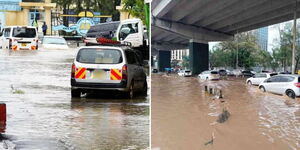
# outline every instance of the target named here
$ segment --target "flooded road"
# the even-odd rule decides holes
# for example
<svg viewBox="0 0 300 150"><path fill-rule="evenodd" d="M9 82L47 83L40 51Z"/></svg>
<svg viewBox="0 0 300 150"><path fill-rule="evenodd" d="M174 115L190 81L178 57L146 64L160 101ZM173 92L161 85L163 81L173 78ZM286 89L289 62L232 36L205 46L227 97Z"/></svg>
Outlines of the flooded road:
<svg viewBox="0 0 300 150"><path fill-rule="evenodd" d="M123 149L127 150L136 149L149 149L149 98L138 98L129 100L109 95L94 95L79 99L72 99L70 92L70 78L71 66L76 50L72 49L68 50L52 50L24 51L10 52L6 50L0 50L0 93L1 101L7 104L7 122L6 131L4 135L9 141L15 145L16 149L40 149L44 150L63 149L85 150L96 149Z"/></svg>
<svg viewBox="0 0 300 150"><path fill-rule="evenodd" d="M264 150L268 149L277 150L293 150L300 149L300 103L299 99L293 100L285 96L276 95L268 93L263 93L259 91L257 86L247 86L244 81L240 79L216 81L202 81L194 77L180 77L176 75L167 76L158 74L152 74L152 119L151 123L152 127L152 148L163 150L181 150L185 149L192 150L201 150L205 149L212 150ZM217 86L222 88L224 96L224 102L212 95L204 91L204 85ZM228 110L230 116L228 120L223 123L216 122L223 109Z"/></svg>

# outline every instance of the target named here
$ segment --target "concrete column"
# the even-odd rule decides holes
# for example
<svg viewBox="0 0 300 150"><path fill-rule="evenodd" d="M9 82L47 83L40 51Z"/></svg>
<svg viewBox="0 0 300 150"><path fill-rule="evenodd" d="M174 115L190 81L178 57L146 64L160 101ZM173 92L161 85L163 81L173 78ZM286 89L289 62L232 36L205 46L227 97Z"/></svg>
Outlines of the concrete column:
<svg viewBox="0 0 300 150"><path fill-rule="evenodd" d="M190 41L189 46L189 55L190 61L189 59L190 64L190 68L193 74L193 75L197 75L197 74L201 73L201 72L209 69L209 47L207 43L206 44L193 42L194 41Z"/></svg>
<svg viewBox="0 0 300 150"><path fill-rule="evenodd" d="M29 7L23 7L23 25L29 25Z"/></svg>
<svg viewBox="0 0 300 150"><path fill-rule="evenodd" d="M163 72L165 68L170 68L171 66L171 51L159 51L158 54L158 67L159 71Z"/></svg>
<svg viewBox="0 0 300 150"><path fill-rule="evenodd" d="M51 8L47 7L45 7L45 21L48 28L47 31L47 35L50 35L51 33L51 27L52 29L51 24Z"/></svg>

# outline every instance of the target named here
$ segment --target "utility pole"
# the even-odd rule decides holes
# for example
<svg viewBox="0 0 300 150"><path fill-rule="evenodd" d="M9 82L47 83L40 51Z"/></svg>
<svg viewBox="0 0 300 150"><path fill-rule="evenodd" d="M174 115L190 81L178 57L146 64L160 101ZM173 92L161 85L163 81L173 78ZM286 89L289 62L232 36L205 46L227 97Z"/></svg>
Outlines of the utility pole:
<svg viewBox="0 0 300 150"><path fill-rule="evenodd" d="M295 52L296 44L295 46L296 42L296 36L297 30L296 32L296 27L297 21L296 23L297 15L296 17L297 13L297 0L296 1L296 3L294 13L294 17L293 32L293 43L292 58L292 74L295 74Z"/></svg>
<svg viewBox="0 0 300 150"><path fill-rule="evenodd" d="M239 52L238 48L239 50L238 44L239 46L238 37L238 32L237 30L236 38L237 44L237 48L236 61L236 69L238 69L238 60L239 62L238 57L238 52L239 54L238 50Z"/></svg>

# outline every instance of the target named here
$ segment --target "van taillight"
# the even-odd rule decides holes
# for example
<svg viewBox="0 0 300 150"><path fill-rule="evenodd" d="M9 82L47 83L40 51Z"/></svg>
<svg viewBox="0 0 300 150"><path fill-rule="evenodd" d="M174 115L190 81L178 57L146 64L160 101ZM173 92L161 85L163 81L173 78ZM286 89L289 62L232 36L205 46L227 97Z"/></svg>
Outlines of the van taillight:
<svg viewBox="0 0 300 150"><path fill-rule="evenodd" d="M300 83L295 83L294 85L299 88L300 88Z"/></svg>
<svg viewBox="0 0 300 150"><path fill-rule="evenodd" d="M128 76L128 69L127 65L124 65L122 68L122 78L123 80L127 80Z"/></svg>
<svg viewBox="0 0 300 150"><path fill-rule="evenodd" d="M75 77L75 73L76 67L74 63L72 64L71 77L74 78Z"/></svg>

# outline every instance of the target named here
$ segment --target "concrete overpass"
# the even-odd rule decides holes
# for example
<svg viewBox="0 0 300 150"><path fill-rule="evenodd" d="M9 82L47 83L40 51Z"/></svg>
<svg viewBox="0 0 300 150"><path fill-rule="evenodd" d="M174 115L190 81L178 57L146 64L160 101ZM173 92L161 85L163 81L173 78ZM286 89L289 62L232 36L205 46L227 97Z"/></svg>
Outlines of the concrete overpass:
<svg viewBox="0 0 300 150"><path fill-rule="evenodd" d="M169 54L164 54L165 57L159 57L160 52L167 53L168 50L184 48L189 48L190 52L190 61L191 69L195 75L208 68L208 42L215 41L233 40L234 34L251 30L291 20L294 18L294 14L295 12L298 19L300 15L299 4L299 0L152 0L152 49L159 50L158 55L159 61L170 61ZM159 66L162 67L168 67L168 63L167 66Z"/></svg>

